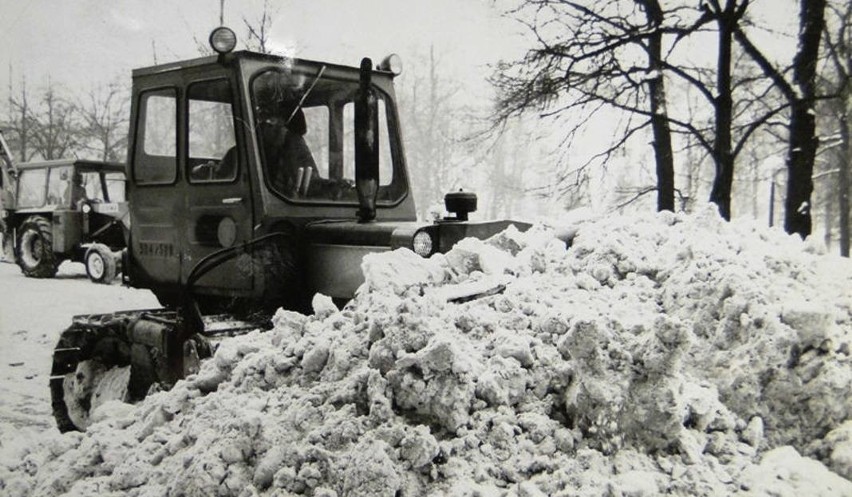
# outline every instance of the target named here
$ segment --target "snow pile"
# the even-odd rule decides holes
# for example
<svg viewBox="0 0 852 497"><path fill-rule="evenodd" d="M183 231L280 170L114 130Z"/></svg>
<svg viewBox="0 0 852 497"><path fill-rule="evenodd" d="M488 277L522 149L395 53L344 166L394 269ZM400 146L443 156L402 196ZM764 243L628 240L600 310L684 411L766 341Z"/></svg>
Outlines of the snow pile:
<svg viewBox="0 0 852 497"><path fill-rule="evenodd" d="M570 227L577 233L570 251L544 226L523 234L511 229L486 242L465 239L449 253L422 260L404 249L364 259L365 283L356 299L340 312L318 295L313 317L280 311L272 331L254 333L225 342L198 374L134 407L110 402L95 412L95 422L86 434L58 435L0 463L0 488L7 495L143 496L274 495L352 496L395 495L694 495L852 495L852 398L848 395L852 377L852 268L848 262L813 253L819 250L776 231L723 222L710 209L699 214L609 218ZM445 301L467 285L491 286L505 284L505 291L460 304Z"/></svg>

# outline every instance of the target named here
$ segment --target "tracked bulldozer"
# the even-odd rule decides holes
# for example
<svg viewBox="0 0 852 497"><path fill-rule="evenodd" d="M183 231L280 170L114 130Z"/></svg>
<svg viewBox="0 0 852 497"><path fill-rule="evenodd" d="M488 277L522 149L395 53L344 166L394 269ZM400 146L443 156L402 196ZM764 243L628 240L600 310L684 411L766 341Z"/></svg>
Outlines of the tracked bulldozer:
<svg viewBox="0 0 852 497"><path fill-rule="evenodd" d="M310 300L318 291L341 304L350 299L364 280L360 264L364 255L406 247L423 257L446 251L464 237L486 238L507 228L512 221L468 221L468 213L476 209L476 195L456 191L445 198L451 214L437 222L418 222L407 172L393 83L402 68L397 55L375 64L367 57L356 67L235 50L234 32L221 26L209 38L216 55L134 70L126 172L130 219L122 275L125 285L152 290L164 308L76 317L60 337L54 353L50 385L54 413L60 431L87 429L90 413L106 400L138 401L153 390L166 388L195 371L220 340L262 326L277 307L310 313Z"/></svg>

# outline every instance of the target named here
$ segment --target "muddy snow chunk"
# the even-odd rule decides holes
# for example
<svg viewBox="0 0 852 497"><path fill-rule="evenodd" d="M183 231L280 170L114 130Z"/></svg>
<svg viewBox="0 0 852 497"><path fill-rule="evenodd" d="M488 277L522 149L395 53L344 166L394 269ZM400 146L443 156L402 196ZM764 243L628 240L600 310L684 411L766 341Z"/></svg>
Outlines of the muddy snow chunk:
<svg viewBox="0 0 852 497"><path fill-rule="evenodd" d="M796 497L804 495L816 497L831 497L852 495L852 482L830 471L818 461L802 456L791 446L784 446L766 452L759 465L746 469L741 477L741 485L748 490L744 495L755 496L771 496Z"/></svg>
<svg viewBox="0 0 852 497"><path fill-rule="evenodd" d="M450 342L442 338L433 341L426 347L414 354L404 354L396 363L394 369L388 372L387 377L397 404L401 409L410 410L451 431L455 431L469 420L471 406L474 396L474 373L480 371L482 367L472 360L474 353L462 344Z"/></svg>
<svg viewBox="0 0 852 497"><path fill-rule="evenodd" d="M486 240L486 243L512 255L513 256L517 256L520 251L527 245L525 234L520 232L515 225L510 225L507 229L497 234Z"/></svg>
<svg viewBox="0 0 852 497"><path fill-rule="evenodd" d="M352 451L350 460L343 474L343 494L350 497L395 497L402 486L402 479L396 471L396 466L386 452L392 449L383 441L365 441Z"/></svg>
<svg viewBox="0 0 852 497"><path fill-rule="evenodd" d="M493 406L504 405L515 405L522 399L529 381L528 375L516 359L496 356L490 359L487 369L477 377L476 390L476 395Z"/></svg>
<svg viewBox="0 0 852 497"><path fill-rule="evenodd" d="M445 272L439 256L426 259L405 248L401 248L388 253L369 254L365 255L362 261L362 271L365 277L366 289L380 293L390 291L397 294L401 294L410 287L439 283L443 281Z"/></svg>
<svg viewBox="0 0 852 497"><path fill-rule="evenodd" d="M314 295L312 302L312 308L317 318L323 319L339 311L338 310L331 297L318 293Z"/></svg>
<svg viewBox="0 0 852 497"><path fill-rule="evenodd" d="M823 307L817 304L813 304L802 302L788 303L782 312L781 319L784 323L788 325L797 331L801 343L803 347L817 347L826 339L830 337L831 332L834 321L833 316Z"/></svg>
<svg viewBox="0 0 852 497"><path fill-rule="evenodd" d="M437 440L432 436L427 427L420 425L414 427L403 439L400 444L400 454L402 458L410 463L412 468L418 469L428 465L438 454L440 449Z"/></svg>
<svg viewBox="0 0 852 497"><path fill-rule="evenodd" d="M754 416L749 422L745 429L743 430L742 435L743 440L751 446L755 448L759 448L764 436L764 424L762 418L758 416Z"/></svg>
<svg viewBox="0 0 852 497"><path fill-rule="evenodd" d="M659 494L660 490L656 480L659 474L646 471L642 471L632 470L615 476L614 495L620 495L624 497L651 497Z"/></svg>
<svg viewBox="0 0 852 497"><path fill-rule="evenodd" d="M514 267L514 259L512 254L474 238L467 238L456 244L446 255L447 262L456 273L467 275L477 271L490 275L500 275Z"/></svg>
<svg viewBox="0 0 852 497"><path fill-rule="evenodd" d="M852 479L852 420L845 422L839 427L832 431L826 436L825 441L830 448L830 466L832 470L851 481Z"/></svg>
<svg viewBox="0 0 852 497"><path fill-rule="evenodd" d="M530 367L533 363L533 357L530 346L530 338L512 333L503 333L497 340L498 345L496 350L498 354L504 357L513 357L525 367Z"/></svg>
<svg viewBox="0 0 852 497"><path fill-rule="evenodd" d="M310 349L306 351L302 358L301 365L305 372L312 373L321 371L325 366L329 356L329 347L328 343L324 341L317 342Z"/></svg>

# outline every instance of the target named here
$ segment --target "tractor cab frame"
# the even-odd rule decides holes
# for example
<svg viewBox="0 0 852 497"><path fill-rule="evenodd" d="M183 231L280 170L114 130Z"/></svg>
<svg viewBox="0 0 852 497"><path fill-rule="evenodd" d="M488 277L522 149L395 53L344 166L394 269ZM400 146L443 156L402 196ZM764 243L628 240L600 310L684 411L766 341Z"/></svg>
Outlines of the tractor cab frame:
<svg viewBox="0 0 852 497"><path fill-rule="evenodd" d="M118 270L119 252L125 247L128 218L128 208L125 196L124 164L69 159L27 163L6 168L5 179L9 184L5 190L2 212L4 239L14 242L10 250L24 274L31 277L46 278L53 277L64 260L86 263L87 274L95 282L108 283L114 279Z"/></svg>
<svg viewBox="0 0 852 497"><path fill-rule="evenodd" d="M369 67L374 126L377 169L372 222L359 222L358 213L364 202L359 193L356 155L359 151L357 113L363 78L358 68L245 52L238 52L134 71L127 195L132 198L130 244L125 274L130 285L150 288L165 305L177 305L197 263L220 250L242 246L271 234L280 235L233 257L193 282L194 297L211 307L231 302L269 300L272 306L284 303L298 309L304 300L294 297L320 291L341 299L350 298L359 283L360 259L366 252L390 248L391 235L398 229L415 225L416 216L406 171L391 72ZM323 244L309 227L316 224L321 239L333 231L346 243Z"/></svg>

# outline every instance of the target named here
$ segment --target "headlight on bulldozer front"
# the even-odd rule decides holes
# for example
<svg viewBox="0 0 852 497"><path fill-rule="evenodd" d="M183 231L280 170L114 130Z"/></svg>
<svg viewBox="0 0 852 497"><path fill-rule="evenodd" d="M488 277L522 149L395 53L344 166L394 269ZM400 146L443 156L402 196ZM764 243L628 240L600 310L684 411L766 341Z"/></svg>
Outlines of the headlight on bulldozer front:
<svg viewBox="0 0 852 497"><path fill-rule="evenodd" d="M419 231L414 235L412 243L414 252L423 257L428 257L433 253L434 245L435 245L433 241L432 236L428 231Z"/></svg>

